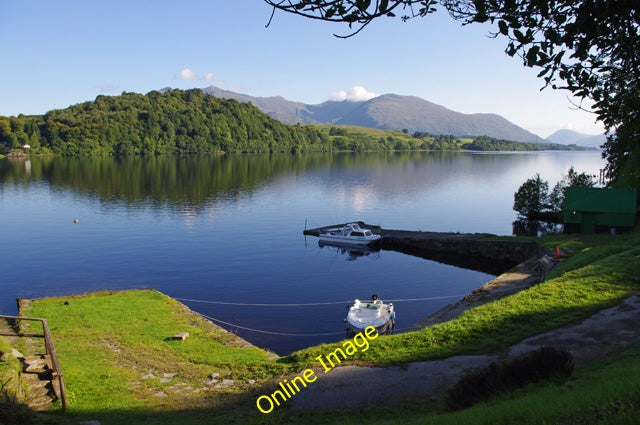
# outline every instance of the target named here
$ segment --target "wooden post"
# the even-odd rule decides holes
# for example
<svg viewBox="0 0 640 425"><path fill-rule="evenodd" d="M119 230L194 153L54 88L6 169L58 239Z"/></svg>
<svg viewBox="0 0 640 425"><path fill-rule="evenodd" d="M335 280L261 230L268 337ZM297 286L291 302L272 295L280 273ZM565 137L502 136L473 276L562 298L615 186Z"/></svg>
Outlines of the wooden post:
<svg viewBox="0 0 640 425"><path fill-rule="evenodd" d="M49 356L51 361L53 378L58 380L59 388L59 394L55 394L61 399L63 413L64 411L65 413L68 406L68 401L66 396L65 383L61 368L58 360L53 341L47 321L41 318L31 318L25 317L0 315L0 318L2 318L15 320L40 321L43 327L43 335L45 342L45 354Z"/></svg>

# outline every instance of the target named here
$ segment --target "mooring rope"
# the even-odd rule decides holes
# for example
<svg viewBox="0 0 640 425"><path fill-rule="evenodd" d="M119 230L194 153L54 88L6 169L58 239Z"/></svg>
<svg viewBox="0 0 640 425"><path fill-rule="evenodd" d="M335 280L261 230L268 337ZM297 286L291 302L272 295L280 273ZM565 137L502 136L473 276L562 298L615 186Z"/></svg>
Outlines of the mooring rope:
<svg viewBox="0 0 640 425"><path fill-rule="evenodd" d="M255 332L283 336L300 336L305 337L322 336L337 335L341 335L345 334L345 331L341 332L327 333L303 334L291 333L287 333L268 331L251 328L238 325L234 324L199 313L201 316L206 318L214 322L218 322L234 328Z"/></svg>
<svg viewBox="0 0 640 425"><path fill-rule="evenodd" d="M174 297L174 299L181 301L193 302L222 305L249 306L272 307L291 307L314 306L324 305L349 304L354 300L314 303L291 303L287 304L247 303L228 302L190 299L186 298ZM201 316L214 322L217 322L233 328L259 333L282 336L314 337L319 336L344 335L346 332L318 333L289 333L269 331L246 327L221 320L198 312ZM388 302L401 302L428 301L462 297L465 295L451 295L449 296L431 297L419 298L401 299L385 300ZM400 329L394 329L394 332L400 332L406 330L412 330L412 328L402 328Z"/></svg>
<svg viewBox="0 0 640 425"><path fill-rule="evenodd" d="M211 304L224 305L247 306L272 307L292 307L315 306L325 305L348 304L353 303L353 300L343 301L324 302L312 303L249 303L229 302L217 301L203 300L174 297L174 299L181 301L202 303ZM428 301L463 297L467 294L462 295L455 295L435 297L400 299L385 300L385 302L403 302L424 301Z"/></svg>
<svg viewBox="0 0 640 425"><path fill-rule="evenodd" d="M294 333L288 333L269 331L261 330L253 328L246 327L238 325L217 319L201 313L197 313L203 317L210 320L214 322L218 322L224 324L233 328L242 329L248 331L267 334L282 336L294 336L309 337L322 336L341 335L345 335L346 331L341 332L325 333L304 334ZM406 328L393 328L393 334L400 333L407 331L415 331L416 329L410 327Z"/></svg>

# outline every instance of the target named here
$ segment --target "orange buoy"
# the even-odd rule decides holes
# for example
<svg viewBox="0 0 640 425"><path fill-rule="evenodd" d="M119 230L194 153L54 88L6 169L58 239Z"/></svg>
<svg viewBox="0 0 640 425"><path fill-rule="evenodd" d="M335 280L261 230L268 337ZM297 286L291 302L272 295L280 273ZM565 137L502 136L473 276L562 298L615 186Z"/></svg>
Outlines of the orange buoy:
<svg viewBox="0 0 640 425"><path fill-rule="evenodd" d="M78 223L80 221L78 219L74 219L73 221L74 223Z"/></svg>
<svg viewBox="0 0 640 425"><path fill-rule="evenodd" d="M555 253L555 257L553 258L557 259L560 259L560 251L558 246L556 246Z"/></svg>

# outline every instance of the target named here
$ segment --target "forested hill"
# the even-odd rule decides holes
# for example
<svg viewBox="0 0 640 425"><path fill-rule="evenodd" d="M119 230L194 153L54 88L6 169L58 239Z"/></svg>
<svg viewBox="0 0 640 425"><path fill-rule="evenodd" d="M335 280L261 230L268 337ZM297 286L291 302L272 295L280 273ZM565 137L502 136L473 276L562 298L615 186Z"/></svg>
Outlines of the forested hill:
<svg viewBox="0 0 640 425"><path fill-rule="evenodd" d="M198 89L186 90L153 91L147 94L125 93L119 96L98 96L95 101L82 103L36 116L0 117L0 154L51 153L67 156L198 154L229 152L307 152L405 150L523 150L568 149L573 148L550 144L527 144L490 138L485 136L463 138L447 135L435 135L417 132L411 135L407 131L379 130L350 126L319 125L289 126L274 119L249 103L215 97Z"/></svg>
<svg viewBox="0 0 640 425"><path fill-rule="evenodd" d="M92 155L140 155L230 152L263 152L330 151L329 137L312 127L289 126L273 119L250 104L215 97L195 90L173 90L162 93L154 91L147 94L125 93L119 96L98 96L94 101L77 104L61 110L52 110L41 116L0 117L0 153L29 144L33 152L49 152L69 156Z"/></svg>

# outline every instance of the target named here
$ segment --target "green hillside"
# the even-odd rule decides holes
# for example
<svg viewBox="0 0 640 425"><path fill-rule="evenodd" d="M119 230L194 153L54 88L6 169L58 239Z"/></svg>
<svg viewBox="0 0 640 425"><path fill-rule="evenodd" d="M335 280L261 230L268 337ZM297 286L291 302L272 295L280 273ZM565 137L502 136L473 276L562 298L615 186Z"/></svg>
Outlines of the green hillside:
<svg viewBox="0 0 640 425"><path fill-rule="evenodd" d="M194 90L170 90L164 93L153 91L147 94L124 93L119 96L99 96L93 101L81 103L64 109L50 111L43 115L10 117L0 117L0 155L9 153L15 156L29 154L55 154L67 156L116 156L178 154L306 152L420 150L478 150L485 151L508 150L515 151L577 148L551 144L522 143L491 138L486 136L460 138L450 135L436 135L405 130L378 130L364 127L327 125L289 126L268 116L250 103L240 103L236 100L219 98Z"/></svg>
<svg viewBox="0 0 640 425"><path fill-rule="evenodd" d="M470 137L456 137L452 135L437 135L421 132L415 132L410 134L408 130L384 130L348 125L313 125L330 138L333 150L352 151L369 151L392 150L396 151L409 150L460 150L483 151L531 151L554 150L585 150L574 145L568 146L551 143L524 143L498 139L486 136Z"/></svg>
<svg viewBox="0 0 640 425"><path fill-rule="evenodd" d="M269 117L250 104L213 97L195 89L186 91L173 90L162 93L155 91L146 94L124 93L119 96L98 96L94 101L77 104L61 110L52 110L41 116L0 117L0 154L25 145L30 145L29 152L58 154L69 156L188 154L231 152L261 152L326 151L330 149L327 138L312 128L286 125Z"/></svg>

